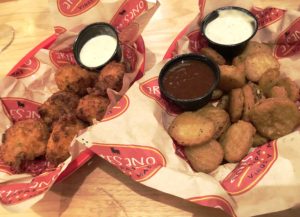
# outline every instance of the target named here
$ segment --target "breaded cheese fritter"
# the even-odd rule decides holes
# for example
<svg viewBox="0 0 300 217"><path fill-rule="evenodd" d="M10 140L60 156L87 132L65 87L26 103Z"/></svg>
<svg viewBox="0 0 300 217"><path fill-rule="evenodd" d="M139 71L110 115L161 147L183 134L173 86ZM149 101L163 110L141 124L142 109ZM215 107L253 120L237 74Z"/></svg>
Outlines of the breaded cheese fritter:
<svg viewBox="0 0 300 217"><path fill-rule="evenodd" d="M212 140L202 145L190 146L186 146L184 149L185 156L186 156L192 167L195 171L200 172L209 173L213 171L220 165L222 161L224 156L224 152L223 149L219 143L215 140Z"/></svg>
<svg viewBox="0 0 300 217"><path fill-rule="evenodd" d="M72 141L79 131L85 129L87 126L87 124L77 119L75 115L66 115L61 117L58 121L54 123L52 132L51 133L50 137L47 144L46 155L46 159L51 162L57 165L58 164L64 161L70 156L69 151L69 147Z"/></svg>
<svg viewBox="0 0 300 217"><path fill-rule="evenodd" d="M13 125L6 130L2 140L3 144L0 146L2 158L5 163L10 165L14 167L14 168L18 170L22 162L26 160L33 160L37 157L44 155L46 151L46 146L49 136L49 130L46 124L40 119L29 119L25 120L19 121Z"/></svg>
<svg viewBox="0 0 300 217"><path fill-rule="evenodd" d="M87 95L82 98L81 98L77 107L76 112L77 117L83 121L93 124L93 120L95 119L99 121L103 118L106 112L108 106L110 102L109 99L102 96Z"/></svg>
<svg viewBox="0 0 300 217"><path fill-rule="evenodd" d="M58 91L49 97L38 109L38 113L39 113L41 117L49 127L51 127L53 123L59 119L62 115L69 114L74 114L76 110L77 106L79 102L79 97L75 94L71 92L63 91Z"/></svg>
<svg viewBox="0 0 300 217"><path fill-rule="evenodd" d="M95 74L88 71L84 69L77 65L66 65L59 67L55 74L55 80L57 85L60 90L73 92L79 95L80 96L87 94L87 88L89 88L93 86L95 82Z"/></svg>

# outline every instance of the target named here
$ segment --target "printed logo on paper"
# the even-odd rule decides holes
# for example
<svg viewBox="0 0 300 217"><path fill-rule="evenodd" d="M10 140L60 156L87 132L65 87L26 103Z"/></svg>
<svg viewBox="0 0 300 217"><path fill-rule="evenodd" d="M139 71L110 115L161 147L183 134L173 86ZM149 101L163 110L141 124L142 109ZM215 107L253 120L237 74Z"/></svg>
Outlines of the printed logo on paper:
<svg viewBox="0 0 300 217"><path fill-rule="evenodd" d="M147 10L148 9L148 5L146 1L147 0L126 0L122 5L114 16L111 21L111 25L113 25L116 29L119 33L120 32L130 24L132 20L133 20L143 12Z"/></svg>
<svg viewBox="0 0 300 217"><path fill-rule="evenodd" d="M79 15L89 10L98 4L99 0L57 0L57 6L60 13L65 16L70 17Z"/></svg>
<svg viewBox="0 0 300 217"><path fill-rule="evenodd" d="M187 34L187 36L189 40L189 49L193 52L199 52L203 47L207 47L208 44L207 41L203 35L200 30L196 30Z"/></svg>
<svg viewBox="0 0 300 217"><path fill-rule="evenodd" d="M15 122L22 120L29 119L35 119L40 118L40 117L37 111L38 111L38 108L41 104L27 99L14 97L2 97L1 100L4 110L9 119Z"/></svg>
<svg viewBox="0 0 300 217"><path fill-rule="evenodd" d="M49 170L43 174L41 174L38 176L34 177L30 183L16 183L1 185L0 188L0 200L2 204L9 205L17 204L44 193L51 187L57 178L62 168L62 166L60 166L55 169Z"/></svg>
<svg viewBox="0 0 300 217"><path fill-rule="evenodd" d="M280 9L276 8L267 8L263 9L255 7L252 7L250 11L254 14L258 21L258 29L261 29L274 23L281 19L284 15L285 14L285 10Z"/></svg>
<svg viewBox="0 0 300 217"><path fill-rule="evenodd" d="M38 71L38 70L40 66L40 62L37 58L33 57L31 57L21 66L15 71L9 75L18 79L30 76L31 75Z"/></svg>
<svg viewBox="0 0 300 217"><path fill-rule="evenodd" d="M176 116L175 115L180 113L181 111L179 108L169 103L164 99L161 96L161 95L158 83L158 78L157 76L141 83L139 87L140 91L145 95L155 100L161 107L163 109L170 115Z"/></svg>
<svg viewBox="0 0 300 217"><path fill-rule="evenodd" d="M274 55L278 58L280 58L292 56L299 53L300 49L300 18L297 18L294 22L281 33L279 35L275 43Z"/></svg>
<svg viewBox="0 0 300 217"><path fill-rule="evenodd" d="M55 33L58 35L60 35L67 31L66 28L65 28L61 26L54 26Z"/></svg>
<svg viewBox="0 0 300 217"><path fill-rule="evenodd" d="M277 159L278 153L277 149L276 140L266 144L262 146L255 149L243 159L241 161L237 166L221 183L223 187L229 194L234 195L238 195L250 190L260 181L269 170Z"/></svg>
<svg viewBox="0 0 300 217"><path fill-rule="evenodd" d="M112 109L106 113L104 117L101 121L102 122L110 120L115 118L118 117L124 113L125 113L128 108L130 103L129 99L127 95L123 95L122 97Z"/></svg>
<svg viewBox="0 0 300 217"><path fill-rule="evenodd" d="M125 62L129 63L131 71L134 71L135 69L135 68L137 61L138 58L137 55L135 48L134 48L131 46L127 44L124 44L122 47L122 51L123 57L125 61Z"/></svg>
<svg viewBox="0 0 300 217"><path fill-rule="evenodd" d="M166 166L166 162L164 157L159 150L151 147L145 146L130 145L106 144L96 144L91 147L91 150L104 159L115 166L119 169L125 174L129 176L134 180L140 182L144 181L150 178L155 175L158 170Z"/></svg>
<svg viewBox="0 0 300 217"><path fill-rule="evenodd" d="M64 48L66 49L58 50L50 50L49 55L51 62L57 67L64 66L62 65L69 64L76 64L76 61L73 52L72 48Z"/></svg>
<svg viewBox="0 0 300 217"><path fill-rule="evenodd" d="M130 42L134 42L139 34L139 24L134 22L133 22L129 24L126 29L125 29L121 32L119 34L119 40L124 43Z"/></svg>
<svg viewBox="0 0 300 217"><path fill-rule="evenodd" d="M236 215L232 207L228 201L221 197L216 195L206 195L208 196L204 196L189 198L188 200L195 203L200 205L205 206L221 209L222 210L231 216L236 217Z"/></svg>

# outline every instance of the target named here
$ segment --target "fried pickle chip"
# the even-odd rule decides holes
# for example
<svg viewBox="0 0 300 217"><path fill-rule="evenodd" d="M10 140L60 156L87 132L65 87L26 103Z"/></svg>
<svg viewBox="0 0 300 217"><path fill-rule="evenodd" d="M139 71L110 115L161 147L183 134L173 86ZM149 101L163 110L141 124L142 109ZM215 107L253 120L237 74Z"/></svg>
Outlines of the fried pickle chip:
<svg viewBox="0 0 300 217"><path fill-rule="evenodd" d="M283 87L284 87L287 92L287 94L290 99L295 102L296 101L299 99L299 86L293 81L288 77L283 77L285 78L281 78L277 81L276 86Z"/></svg>
<svg viewBox="0 0 300 217"><path fill-rule="evenodd" d="M221 138L220 142L224 149L224 157L227 161L232 163L239 162L242 158L246 156L252 145L253 141L253 137L256 131L256 130L252 125L251 123L240 120L236 123L232 124Z"/></svg>
<svg viewBox="0 0 300 217"><path fill-rule="evenodd" d="M212 98L210 99L215 100L220 99L223 95L223 91L219 89L215 89L212 94Z"/></svg>
<svg viewBox="0 0 300 217"><path fill-rule="evenodd" d="M277 86L273 86L269 94L270 99L271 98L274 98L279 97L288 98L288 94L285 88L283 87Z"/></svg>
<svg viewBox="0 0 300 217"><path fill-rule="evenodd" d="M244 98L244 105L242 119L246 121L249 121L249 114L250 112L254 106L255 102L255 97L254 90L250 84L246 84L248 85L243 86L242 90Z"/></svg>
<svg viewBox="0 0 300 217"><path fill-rule="evenodd" d="M205 107L201 109L197 110L197 114L198 114L207 118L208 118L213 121L216 129L216 132L213 138L216 139L220 137L227 129L230 125L230 119L228 113L223 109L217 107L213 107L213 106L211 107Z"/></svg>
<svg viewBox="0 0 300 217"><path fill-rule="evenodd" d="M58 91L49 97L38 109L38 113L39 113L41 117L49 127L63 115L68 114L74 114L76 110L77 106L79 102L79 98L75 93L64 91Z"/></svg>
<svg viewBox="0 0 300 217"><path fill-rule="evenodd" d="M168 129L169 135L181 145L186 146L190 146L203 144L207 142L212 139L216 132L216 128L213 121L208 118L199 115L195 112L184 112L176 117L171 124Z"/></svg>
<svg viewBox="0 0 300 217"><path fill-rule="evenodd" d="M87 95L80 99L80 100L76 110L76 114L78 118L91 124L93 124L93 120L95 119L99 121L103 118L106 112L106 110L109 104L109 99L101 96Z"/></svg>
<svg viewBox="0 0 300 217"><path fill-rule="evenodd" d="M46 151L46 146L49 136L49 131L47 125L40 119L28 119L26 120L18 121L13 125L6 130L2 140L3 144L0 146L1 150L2 160L7 164L13 166L17 170L19 170L20 165L23 161L28 160L33 160L37 157L44 155Z"/></svg>
<svg viewBox="0 0 300 217"><path fill-rule="evenodd" d="M258 82L262 76L267 70L272 69L279 69L280 66L278 60L270 54L266 53L254 53L246 57L245 62L245 70L247 79L254 82Z"/></svg>
<svg viewBox="0 0 300 217"><path fill-rule="evenodd" d="M268 141L269 140L265 137L264 137L257 132L254 136L253 138L253 142L252 146L255 147L256 147L266 144Z"/></svg>
<svg viewBox="0 0 300 217"><path fill-rule="evenodd" d="M209 173L215 170L220 165L222 161L224 156L224 152L223 149L219 143L215 140L212 140L202 145L190 146L186 146L184 149L185 154L192 167L195 171L200 172Z"/></svg>
<svg viewBox="0 0 300 217"><path fill-rule="evenodd" d="M67 115L63 116L54 124L53 129L47 144L46 157L47 160L57 165L58 164L64 161L70 156L69 151L69 147L72 141L81 129L82 130L87 127L87 124L83 122L76 118L76 116L72 115Z"/></svg>
<svg viewBox="0 0 300 217"><path fill-rule="evenodd" d="M276 139L290 133L299 125L300 121L300 114L297 107L294 102L287 98L269 98L260 101L255 105L250 113L250 120L255 126L258 131L261 135L270 139Z"/></svg>
<svg viewBox="0 0 300 217"><path fill-rule="evenodd" d="M95 74L91 73L77 65L65 65L63 66L59 67L55 74L55 80L57 85L60 90L73 92L81 96L87 94L87 88L89 88L93 86L95 82L94 77L95 79Z"/></svg>
<svg viewBox="0 0 300 217"><path fill-rule="evenodd" d="M200 50L200 54L202 54L213 60L213 61L219 65L223 65L227 62L226 61L223 56L218 53L218 52L213 49L209 47L205 47Z"/></svg>
<svg viewBox="0 0 300 217"><path fill-rule="evenodd" d="M232 122L236 122L242 117L244 106L244 97L243 93L242 88L235 88L237 89L232 89L229 95L229 112L230 118Z"/></svg>
<svg viewBox="0 0 300 217"><path fill-rule="evenodd" d="M223 95L217 104L217 107L225 110L228 110L229 104L229 95L225 94L227 95Z"/></svg>
<svg viewBox="0 0 300 217"><path fill-rule="evenodd" d="M255 53L266 53L271 55L272 53L272 49L269 45L262 43L261 43L254 41L249 41L245 49L239 57L243 62L246 58L246 57Z"/></svg>
<svg viewBox="0 0 300 217"><path fill-rule="evenodd" d="M273 86L275 86L279 79L280 73L281 72L277 69L270 69L263 73L263 74L259 80L259 84L258 82L260 88L263 92L265 96L269 96L270 95L270 91Z"/></svg>
<svg viewBox="0 0 300 217"><path fill-rule="evenodd" d="M220 79L219 88L224 91L228 93L231 89L238 88L242 87L245 83L246 82L245 75L244 71L241 70L237 67L233 65L221 65L220 68Z"/></svg>

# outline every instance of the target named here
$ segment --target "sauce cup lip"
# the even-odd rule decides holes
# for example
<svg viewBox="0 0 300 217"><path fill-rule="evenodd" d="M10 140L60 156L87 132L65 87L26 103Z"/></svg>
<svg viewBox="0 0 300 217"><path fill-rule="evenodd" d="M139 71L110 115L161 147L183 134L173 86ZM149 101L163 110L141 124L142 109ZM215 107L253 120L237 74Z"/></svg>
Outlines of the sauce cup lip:
<svg viewBox="0 0 300 217"><path fill-rule="evenodd" d="M113 60L116 55L118 55L118 51L120 48L120 42L117 31L116 30L113 26L108 23L104 22L97 22L90 24L85 27L80 31L73 44L73 53L76 61L81 67L91 71L96 71L100 69L106 65L108 63ZM94 67L90 67L83 64L80 59L80 52L83 46L86 42L92 38L97 36L99 35L109 35L115 38L117 42L116 48L115 49L110 58L105 62L104 63ZM97 34L97 32L93 32L93 37L91 37L87 40L84 38L86 34L90 31L93 31L93 28L97 27L98 25L98 28L109 28L115 34ZM84 44L83 44L79 50L79 48L81 40L85 40Z"/></svg>
<svg viewBox="0 0 300 217"><path fill-rule="evenodd" d="M219 83L220 79L220 70L217 64L209 58L206 56L199 54L193 53L190 53L186 54L182 54L175 57L170 60L164 65L159 74L158 81L160 90L165 97L175 102L184 103L189 103L203 100L210 96L212 93L217 87ZM212 70L214 74L215 79L212 85L207 91L206 93L196 98L184 99L177 98L169 94L165 89L162 81L164 77L170 68L182 60L194 60L199 61L208 65Z"/></svg>
<svg viewBox="0 0 300 217"><path fill-rule="evenodd" d="M224 6L226 7L221 7L214 10L205 16L201 22L201 31L202 33L209 42L218 46L231 47L239 46L240 45L252 39L256 34L258 30L258 21L255 15L253 14L248 10L244 8L236 6ZM254 27L253 32L248 38L240 42L233 44L223 44L213 41L206 36L205 31L206 26L213 20L209 21L209 19L215 14L223 10L237 10L242 12L248 15L249 17L253 18L254 23Z"/></svg>

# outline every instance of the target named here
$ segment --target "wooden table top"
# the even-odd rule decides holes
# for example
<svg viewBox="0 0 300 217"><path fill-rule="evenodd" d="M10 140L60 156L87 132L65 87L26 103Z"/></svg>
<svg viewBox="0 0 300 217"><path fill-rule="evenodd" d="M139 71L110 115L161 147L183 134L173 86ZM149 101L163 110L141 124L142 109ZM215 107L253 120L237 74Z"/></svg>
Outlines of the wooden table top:
<svg viewBox="0 0 300 217"><path fill-rule="evenodd" d="M21 213L11 213L0 207L0 217L6 217L24 216L29 217L44 216L42 217L70 216L133 217L141 217L154 216L167 217L171 216L176 217L206 217L211 216L218 217L227 216L222 211L196 205L173 196L168 195L149 188L133 181L103 160L98 157L94 157L90 161L61 183L54 185L44 198L30 209ZM36 1L28 0L0 0L0 24L7 23L14 27L16 31L15 39L10 47L0 54L0 77L5 75L25 54L40 42L52 34L53 30L51 23L51 15L48 8L48 0L42 0ZM143 33L143 37L147 48L147 62L146 69L148 69L161 60L168 47L175 37L185 26L189 22L196 16L198 8L197 0L161 0L161 5ZM264 6L271 4L289 8L298 9L300 2L299 0L291 1L269 0L257 0L257 5ZM300 209L292 209L287 211L265 215L270 217L289 216L300 216Z"/></svg>

